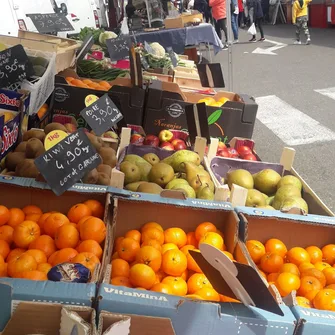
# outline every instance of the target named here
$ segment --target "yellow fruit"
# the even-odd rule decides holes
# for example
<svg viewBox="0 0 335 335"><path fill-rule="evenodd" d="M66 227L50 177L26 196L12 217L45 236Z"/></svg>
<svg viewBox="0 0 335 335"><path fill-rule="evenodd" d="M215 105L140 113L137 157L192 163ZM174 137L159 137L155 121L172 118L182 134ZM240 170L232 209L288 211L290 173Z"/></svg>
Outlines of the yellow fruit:
<svg viewBox="0 0 335 335"><path fill-rule="evenodd" d="M221 107L222 105L222 103L220 102L212 102L214 103L210 103L209 106L216 107Z"/></svg>
<svg viewBox="0 0 335 335"><path fill-rule="evenodd" d="M225 97L222 97L217 100L217 101L223 103L221 104L225 104L228 100L229 101L231 100Z"/></svg>
<svg viewBox="0 0 335 335"><path fill-rule="evenodd" d="M214 98L210 97L206 97L201 99L197 102L200 103L205 103L208 107L211 103L215 103L216 102Z"/></svg>

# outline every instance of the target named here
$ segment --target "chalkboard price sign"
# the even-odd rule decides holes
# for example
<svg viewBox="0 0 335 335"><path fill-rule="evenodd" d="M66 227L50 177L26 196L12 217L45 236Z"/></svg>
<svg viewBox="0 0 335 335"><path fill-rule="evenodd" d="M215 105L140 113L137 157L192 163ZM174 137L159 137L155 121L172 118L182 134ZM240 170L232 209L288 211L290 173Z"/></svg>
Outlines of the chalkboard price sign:
<svg viewBox="0 0 335 335"><path fill-rule="evenodd" d="M125 35L112 39L107 39L106 42L107 47L109 54L111 60L119 60L124 59L129 56L129 52L131 45L131 40L129 36L130 35Z"/></svg>
<svg viewBox="0 0 335 335"><path fill-rule="evenodd" d="M123 116L111 99L109 98L108 94L104 94L101 98L94 102L90 105L80 112L81 115L92 129L98 137L122 120Z"/></svg>
<svg viewBox="0 0 335 335"><path fill-rule="evenodd" d="M55 194L60 195L72 186L84 176L88 172L97 167L101 162L101 158L86 135L83 129L80 129L76 132L71 134L40 156L34 160L36 166Z"/></svg>
<svg viewBox="0 0 335 335"><path fill-rule="evenodd" d="M28 78L34 74L33 66L32 65L22 45L17 45L0 52L0 87L7 87L12 84L16 83L21 82L25 79Z"/></svg>
<svg viewBox="0 0 335 335"><path fill-rule="evenodd" d="M65 15L61 13L40 14L36 13L38 14L29 14L25 15L28 16L33 22L33 23L38 31L38 32L43 33L60 32L69 31L73 31L74 29L73 27Z"/></svg>
<svg viewBox="0 0 335 335"><path fill-rule="evenodd" d="M166 49L169 55L172 62L173 67L176 67L178 65L178 61L174 52L172 48L171 47L167 47Z"/></svg>

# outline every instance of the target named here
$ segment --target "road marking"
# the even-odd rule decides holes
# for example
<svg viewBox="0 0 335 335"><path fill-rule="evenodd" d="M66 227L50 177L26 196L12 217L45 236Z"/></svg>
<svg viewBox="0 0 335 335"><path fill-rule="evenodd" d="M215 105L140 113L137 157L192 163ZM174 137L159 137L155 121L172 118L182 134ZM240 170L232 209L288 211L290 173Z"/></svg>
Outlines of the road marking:
<svg viewBox="0 0 335 335"><path fill-rule="evenodd" d="M334 100L335 100L335 87L330 87L332 88L320 89L314 90L314 91L330 98Z"/></svg>
<svg viewBox="0 0 335 335"><path fill-rule="evenodd" d="M266 39L265 42L269 42L273 44L275 44L276 45L265 49L259 47L255 49L252 53L257 54L273 55L277 55L277 53L273 52L279 49L283 48L287 46L288 45L283 43L270 40Z"/></svg>
<svg viewBox="0 0 335 335"><path fill-rule="evenodd" d="M292 146L335 140L335 133L320 124L320 123L274 95L273 95L256 98L258 105L257 119L277 135L285 143Z"/></svg>

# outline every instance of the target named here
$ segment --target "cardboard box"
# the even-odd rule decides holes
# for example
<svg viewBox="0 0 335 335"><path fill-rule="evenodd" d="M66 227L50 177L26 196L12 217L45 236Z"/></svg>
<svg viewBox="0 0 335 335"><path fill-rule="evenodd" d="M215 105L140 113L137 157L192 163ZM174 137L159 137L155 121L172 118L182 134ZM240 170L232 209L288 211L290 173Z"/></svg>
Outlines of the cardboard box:
<svg viewBox="0 0 335 335"><path fill-rule="evenodd" d="M203 15L197 11L192 11L191 15L186 13L179 16L175 18L167 18L164 20L164 24L166 29L175 28L184 28L185 25L189 23L192 23L194 19L199 19L202 23L203 19Z"/></svg>
<svg viewBox="0 0 335 335"><path fill-rule="evenodd" d="M276 211L263 211L255 208L237 207L235 209L240 218L240 236L243 241L254 239L264 243L271 238L276 238L282 240L289 249L293 247L300 247L305 248L312 245L321 248L328 244L334 243L335 235L335 218L315 215L306 215L308 216L286 214ZM313 308L307 309L298 306L294 300L288 302L293 313L297 319L297 335L334 334L335 330L335 312L317 310ZM250 256L248 255L248 260L252 263ZM243 251L247 253L245 246Z"/></svg>
<svg viewBox="0 0 335 335"><path fill-rule="evenodd" d="M9 121L5 123L4 116L0 117L0 134L2 141L0 160L1 160L6 156L8 152L13 151L20 140L21 142L22 133L27 130L28 124L29 107L30 99L30 93L26 91L21 90L17 92L12 91L4 89L0 89L0 110L5 110L13 112L14 118Z"/></svg>
<svg viewBox="0 0 335 335"><path fill-rule="evenodd" d="M60 304L34 303L28 303L24 302L19 304L13 315L10 319L1 335L34 334L53 335L60 334L73 334L94 335L96 334L95 318L95 310L89 307L64 306Z"/></svg>
<svg viewBox="0 0 335 335"><path fill-rule="evenodd" d="M68 69L56 76L55 93L55 101L53 109L53 115L73 116L77 121L79 127L88 127L86 121L80 116L80 112L85 108L85 99L88 95L93 94L99 97L107 93L104 91L82 88L71 86L66 82L65 77L69 76L75 78L79 78L75 71ZM117 78L116 80L109 82L112 87L108 93L109 96L119 109L123 115L125 124L130 124L141 125L143 121L143 114L145 95L145 89L131 86L131 80L126 78Z"/></svg>
<svg viewBox="0 0 335 335"><path fill-rule="evenodd" d="M92 277L91 282L86 284L57 282L47 281L43 282L19 279L5 278L0 278L0 282L5 284L0 287L1 302L0 307L1 311L0 316L0 331L1 331L19 302L24 301L50 302L70 305L87 306L92 305L96 295L96 284L101 274L95 273ZM27 205L34 204L39 205L44 212L56 210L65 213L75 204L91 199L95 199L106 205L105 221L107 228L107 234L110 234L109 229L109 218L108 213L109 195L106 193L107 187L84 185L79 185L70 189L60 197L56 196L44 183L37 182L32 179L11 177L4 176L0 178L0 203L10 208L15 207L21 208ZM107 248L105 248L104 252L107 252Z"/></svg>
<svg viewBox="0 0 335 335"><path fill-rule="evenodd" d="M40 129L44 129L46 125L52 122L52 113L54 101L54 91L48 99L44 102L48 105L48 109L41 119L39 117L37 113L29 116L28 129L36 128Z"/></svg>
<svg viewBox="0 0 335 335"><path fill-rule="evenodd" d="M109 264L103 282L99 288L97 299L99 312L103 310L115 313L130 314L138 314L156 317L163 317L171 319L176 334L190 335L205 334L222 334L222 328L229 334L293 334L295 327L295 320L288 307L280 304L281 316L256 307L247 307L238 303L214 303L202 301L195 301L185 298L148 291L141 291L134 289L110 285ZM211 221L224 233L227 250L233 253L237 243L238 227L238 220L230 204L221 202L209 202L195 199L179 200L171 198L171 193L165 198L153 195L114 190L110 189L110 192L114 193L113 235L112 242L116 237L124 235L129 229L139 229L145 222L154 221L160 223L165 229L171 227L180 227L187 232L194 230L197 225L204 221ZM113 247L111 242L108 255L111 255ZM255 273L258 280L262 282L259 276ZM269 294L270 300L274 298Z"/></svg>

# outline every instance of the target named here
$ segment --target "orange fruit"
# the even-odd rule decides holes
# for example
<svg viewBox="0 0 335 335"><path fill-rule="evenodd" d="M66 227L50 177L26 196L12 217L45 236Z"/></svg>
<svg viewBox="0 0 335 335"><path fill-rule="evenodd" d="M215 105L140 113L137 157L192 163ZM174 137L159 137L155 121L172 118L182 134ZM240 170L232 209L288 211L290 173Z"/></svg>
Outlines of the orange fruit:
<svg viewBox="0 0 335 335"><path fill-rule="evenodd" d="M324 288L328 289L332 289L335 290L335 284L330 284L332 285L328 285Z"/></svg>
<svg viewBox="0 0 335 335"><path fill-rule="evenodd" d="M10 248L9 244L5 241L4 240L0 240L0 255L5 259L6 259L10 252Z"/></svg>
<svg viewBox="0 0 335 335"><path fill-rule="evenodd" d="M255 263L258 264L261 260L261 258L265 255L266 251L265 252L265 247L260 241L254 240L249 240L246 242L246 246L250 255L250 256Z"/></svg>
<svg viewBox="0 0 335 335"><path fill-rule="evenodd" d="M49 263L41 263L37 265L37 271L40 271L45 273L46 275L52 267Z"/></svg>
<svg viewBox="0 0 335 335"><path fill-rule="evenodd" d="M268 273L267 280L269 282L275 282L278 277L280 273L270 273L269 275Z"/></svg>
<svg viewBox="0 0 335 335"><path fill-rule="evenodd" d="M145 242L147 240L154 240L158 241L161 245L164 244L164 232L162 231L157 228L146 228L146 229L142 231L141 240L143 242Z"/></svg>
<svg viewBox="0 0 335 335"><path fill-rule="evenodd" d="M45 263L47 262L47 258L44 252L40 250L36 249L28 249L30 250L26 251L26 254L33 256L37 263L38 264Z"/></svg>
<svg viewBox="0 0 335 335"><path fill-rule="evenodd" d="M29 249L36 249L40 250L44 252L47 258L51 256L56 250L56 246L54 241L50 236L46 235L41 235L31 243L30 242Z"/></svg>
<svg viewBox="0 0 335 335"><path fill-rule="evenodd" d="M111 273L111 278L118 277L129 277L130 266L129 265L125 260L119 259L113 259L111 263L112 268Z"/></svg>
<svg viewBox="0 0 335 335"><path fill-rule="evenodd" d="M111 85L106 81L101 81L100 80L99 85L109 90L111 87Z"/></svg>
<svg viewBox="0 0 335 335"><path fill-rule="evenodd" d="M32 221L23 221L23 222L15 227L13 234L13 241L17 247L23 248L27 248L30 244L40 236L40 229L37 223Z"/></svg>
<svg viewBox="0 0 335 335"><path fill-rule="evenodd" d="M266 241L265 246L265 251L268 252L276 253L282 257L283 259L287 252L287 249L285 245L282 241L278 239L273 238Z"/></svg>
<svg viewBox="0 0 335 335"><path fill-rule="evenodd" d="M18 248L14 248L16 249L11 250L7 256L6 261L8 263L12 260L17 258L21 255L26 252L26 249Z"/></svg>
<svg viewBox="0 0 335 335"><path fill-rule="evenodd" d="M131 284L136 287L142 287L146 289L150 289L154 284L156 280L156 275L152 268L147 265L143 264L136 264L130 268L129 279Z"/></svg>
<svg viewBox="0 0 335 335"><path fill-rule="evenodd" d="M167 275L161 270L160 270L156 272L156 276L161 283L162 279L166 277Z"/></svg>
<svg viewBox="0 0 335 335"><path fill-rule="evenodd" d="M121 242L124 238L125 237L117 237L114 242L114 250L116 250L119 246Z"/></svg>
<svg viewBox="0 0 335 335"><path fill-rule="evenodd" d="M54 264L57 256L59 252L60 251L54 251L56 252L52 253L48 259L48 263L53 266L56 265Z"/></svg>
<svg viewBox="0 0 335 335"><path fill-rule="evenodd" d="M198 247L198 242L195 236L195 232L190 232L186 234L187 238L187 243L185 244L189 245L193 245L194 247Z"/></svg>
<svg viewBox="0 0 335 335"><path fill-rule="evenodd" d="M201 241L200 240L206 233L211 232L216 232L216 230L217 230L215 225L209 222L204 222L200 224L199 224L196 229L195 232L195 237L197 241Z"/></svg>
<svg viewBox="0 0 335 335"><path fill-rule="evenodd" d="M313 300L313 304L316 309L332 311L335 311L335 291L330 289L324 289L318 292Z"/></svg>
<svg viewBox="0 0 335 335"><path fill-rule="evenodd" d="M319 270L322 271L326 268L329 267L331 267L331 265L325 262L316 262L315 264L314 262L314 267Z"/></svg>
<svg viewBox="0 0 335 335"><path fill-rule="evenodd" d="M97 218L89 218L89 219L83 222L80 226L80 238L82 241L87 240L94 240L98 242L99 244L103 242L106 236L106 228L105 224L101 219Z"/></svg>
<svg viewBox="0 0 335 335"><path fill-rule="evenodd" d="M129 279L130 278L126 277L118 276L120 277L115 277L111 279L110 284L117 286L122 286L131 288L133 286L130 283Z"/></svg>
<svg viewBox="0 0 335 335"><path fill-rule="evenodd" d="M79 221L77 224L77 228L79 232L80 231L80 227L82 223L91 218L94 218L94 216L86 216L84 217L80 220Z"/></svg>
<svg viewBox="0 0 335 335"><path fill-rule="evenodd" d="M304 262L300 264L298 268L300 273L309 268L314 268L314 265L312 263L306 262Z"/></svg>
<svg viewBox="0 0 335 335"><path fill-rule="evenodd" d="M300 272L298 268L295 264L291 263L284 263L280 269L279 272L281 273L285 272L294 274L298 276L300 276Z"/></svg>
<svg viewBox="0 0 335 335"><path fill-rule="evenodd" d="M116 252L114 252L112 256L112 260L120 258L119 257L117 252Z"/></svg>
<svg viewBox="0 0 335 335"><path fill-rule="evenodd" d="M300 247L292 247L286 254L286 258L288 262L296 264L298 267L301 263L306 262L310 262L310 257L308 252L304 249Z"/></svg>
<svg viewBox="0 0 335 335"><path fill-rule="evenodd" d="M24 253L18 257L13 259L9 262L8 261L8 266L7 270L9 276L14 278L18 276L20 272L37 270L36 269L37 267L37 263L34 257L28 254Z"/></svg>
<svg viewBox="0 0 335 335"><path fill-rule="evenodd" d="M39 220L41 216L41 214L31 213L33 214L30 214L26 215L25 220L28 221L33 221L37 223Z"/></svg>
<svg viewBox="0 0 335 335"><path fill-rule="evenodd" d="M34 205L27 205L29 206L25 206L22 210L26 216L30 214L38 214L42 215L43 213L42 211L38 206Z"/></svg>
<svg viewBox="0 0 335 335"><path fill-rule="evenodd" d="M94 240L87 240L80 242L80 243L76 249L79 253L84 252L89 252L94 254L95 255L101 260L103 252L103 251L99 243Z"/></svg>
<svg viewBox="0 0 335 335"><path fill-rule="evenodd" d="M310 263L315 264L317 262L321 262L323 257L322 250L319 248L315 246L310 246L306 248L306 250L308 253L310 257Z"/></svg>
<svg viewBox="0 0 335 335"><path fill-rule="evenodd" d="M161 248L161 254L164 254L166 251L176 249L174 250L179 250L177 245L173 243L166 243L162 245Z"/></svg>
<svg viewBox="0 0 335 335"><path fill-rule="evenodd" d="M63 263L68 262L73 262L73 259L77 256L78 252L75 249L71 248L64 248L51 255L48 260L48 263L52 265L53 266ZM54 254L55 254L54 258L52 258Z"/></svg>
<svg viewBox="0 0 335 335"><path fill-rule="evenodd" d="M225 250L223 238L218 234L215 232L207 232L206 234L202 236L202 237L199 241L199 246L201 243L205 243L213 246L220 250Z"/></svg>
<svg viewBox="0 0 335 335"><path fill-rule="evenodd" d="M291 293L294 290L298 290L300 286L300 281L299 277L291 273L289 273L283 272L285 273L280 273L276 281L275 280L275 285L277 288L282 297L284 297Z"/></svg>
<svg viewBox="0 0 335 335"><path fill-rule="evenodd" d="M70 223L69 219L64 215L61 213L52 213L51 215L47 217L43 225L43 229L45 233L46 234L53 238L55 237L56 232L58 229L60 227L68 223Z"/></svg>
<svg viewBox="0 0 335 335"><path fill-rule="evenodd" d="M151 228L155 228L161 230L162 232L165 230L163 230L162 226L155 222L149 222L145 224L141 227L141 233L143 233L146 229Z"/></svg>
<svg viewBox="0 0 335 335"><path fill-rule="evenodd" d="M333 267L329 267L327 268L326 268L322 271L326 279L326 285L328 285L335 284L335 268Z"/></svg>
<svg viewBox="0 0 335 335"><path fill-rule="evenodd" d="M31 271L25 271L21 272L18 274L18 278L33 280L37 281L41 281L48 280L46 273L41 271L35 270Z"/></svg>
<svg viewBox="0 0 335 335"><path fill-rule="evenodd" d="M317 278L310 276L305 276L300 279L300 286L297 292L298 295L301 296L305 297L308 292L313 291L320 291L323 287L319 280Z"/></svg>
<svg viewBox="0 0 335 335"><path fill-rule="evenodd" d="M69 83L70 83L76 78L70 77L66 77L65 80Z"/></svg>
<svg viewBox="0 0 335 335"><path fill-rule="evenodd" d="M317 294L320 290L312 290L314 291L310 291L305 294L305 298L309 300L312 304L313 300Z"/></svg>
<svg viewBox="0 0 335 335"><path fill-rule="evenodd" d="M161 244L156 240L147 240L141 244L141 247L146 246L151 246L155 248L159 251L161 252L162 248Z"/></svg>
<svg viewBox="0 0 335 335"><path fill-rule="evenodd" d="M7 207L6 207L2 205L0 205L0 226L5 225L10 219L10 212Z"/></svg>
<svg viewBox="0 0 335 335"><path fill-rule="evenodd" d="M198 273L202 273L202 271L194 259L189 252L186 255L187 262L187 266L188 270L194 271L194 272ZM198 252L200 252L201 251L197 249L193 249L193 251Z"/></svg>
<svg viewBox="0 0 335 335"><path fill-rule="evenodd" d="M192 245L186 245L180 249L185 255L187 255L189 251L189 250L193 250L196 248Z"/></svg>
<svg viewBox="0 0 335 335"><path fill-rule="evenodd" d="M0 226L0 240L2 240L6 241L10 246L13 240L13 233L14 229L11 226L7 225L2 225L4 226Z"/></svg>
<svg viewBox="0 0 335 335"><path fill-rule="evenodd" d="M230 252L226 251L223 251L223 252L230 260L234 261L234 257L233 256Z"/></svg>
<svg viewBox="0 0 335 335"><path fill-rule="evenodd" d="M220 297L218 293L212 288L204 287L194 293L196 296L200 296L203 300L211 301L215 301L219 302L220 301Z"/></svg>
<svg viewBox="0 0 335 335"><path fill-rule="evenodd" d="M9 208L10 217L7 223L10 226L14 228L16 226L21 223L25 220L25 214L21 209L17 208L11 208L10 210Z"/></svg>
<svg viewBox="0 0 335 335"><path fill-rule="evenodd" d="M188 272L189 272L187 268L182 274L180 277L186 281L188 280L189 276Z"/></svg>
<svg viewBox="0 0 335 335"><path fill-rule="evenodd" d="M55 234L55 242L56 246L58 249L69 248L74 248L78 245L79 239L79 233L77 229L73 226L69 224L66 224L58 228Z"/></svg>
<svg viewBox="0 0 335 335"><path fill-rule="evenodd" d="M141 233L137 230L131 230L127 232L124 237L132 238L133 239L139 243L141 242Z"/></svg>
<svg viewBox="0 0 335 335"><path fill-rule="evenodd" d="M259 269L258 271L263 278L267 281L267 276L263 271Z"/></svg>
<svg viewBox="0 0 335 335"><path fill-rule="evenodd" d="M85 83L91 88L98 89L96 88L100 87L100 85L94 82L88 82L90 83Z"/></svg>
<svg viewBox="0 0 335 335"><path fill-rule="evenodd" d="M180 277L167 276L162 280L162 284L165 284L171 287L173 293L172 294L179 296L183 296L187 294L188 287L186 281Z"/></svg>
<svg viewBox="0 0 335 335"><path fill-rule="evenodd" d="M73 79L71 82L72 85L79 87L83 86L84 84L81 80L77 79Z"/></svg>
<svg viewBox="0 0 335 335"><path fill-rule="evenodd" d="M104 210L105 210L103 205L98 201L93 199L91 199L84 202L84 204L90 209L93 216L98 218L103 219L104 215Z"/></svg>
<svg viewBox="0 0 335 335"><path fill-rule="evenodd" d="M207 287L212 288L212 285L204 274L196 273L189 278L187 282L188 290L188 294L193 294L200 289L204 287Z"/></svg>
<svg viewBox="0 0 335 335"><path fill-rule="evenodd" d="M299 296L297 296L296 299L297 305L301 306L299 307L308 308L312 308L312 304L311 303L307 298Z"/></svg>
<svg viewBox="0 0 335 335"><path fill-rule="evenodd" d="M37 223L39 226L41 230L41 233L44 232L44 224L46 220L52 213L48 212L43 214L42 214L37 222Z"/></svg>
<svg viewBox="0 0 335 335"><path fill-rule="evenodd" d="M165 243L172 243L176 245L177 245L178 248L181 248L186 245L187 241L187 237L185 232L180 228L170 228L164 231L164 239Z"/></svg>
<svg viewBox="0 0 335 335"><path fill-rule="evenodd" d="M117 251L120 258L128 262L132 262L136 259L136 255L140 248L140 246L138 242L130 238L123 238L117 247L116 251Z"/></svg>
<svg viewBox="0 0 335 335"><path fill-rule="evenodd" d="M262 257L260 262L260 266L261 270L266 271L264 272L271 273L280 272L280 270L282 267L284 263L284 262L283 258L279 255L275 253L267 253L263 256Z"/></svg>
<svg viewBox="0 0 335 335"><path fill-rule="evenodd" d="M187 267L187 259L185 255L182 251L178 250L167 250L162 256L162 262L161 269L167 274L171 276L177 276L175 277L181 276L186 269Z"/></svg>
<svg viewBox="0 0 335 335"><path fill-rule="evenodd" d="M86 267L93 273L97 265L100 264L100 260L92 253L86 252L81 252L83 253L78 253L72 260L73 263L79 263L85 266Z"/></svg>
<svg viewBox="0 0 335 335"><path fill-rule="evenodd" d="M67 214L67 216L70 222L78 223L83 217L92 215L92 210L87 205L80 203L71 207Z"/></svg>
<svg viewBox="0 0 335 335"><path fill-rule="evenodd" d="M169 285L162 283L158 283L154 285L151 289L151 291L163 293L168 294L173 294L173 289Z"/></svg>
<svg viewBox="0 0 335 335"><path fill-rule="evenodd" d="M335 262L335 244L328 244L322 248L322 254L323 258L322 260L327 263L331 265L333 265Z"/></svg>
<svg viewBox="0 0 335 335"><path fill-rule="evenodd" d="M188 294L183 297L194 300L204 300L203 298L194 294Z"/></svg>
<svg viewBox="0 0 335 335"><path fill-rule="evenodd" d="M242 303L239 300L223 295L219 294L220 298L220 302L229 302Z"/></svg>
<svg viewBox="0 0 335 335"><path fill-rule="evenodd" d="M88 79L83 79L82 81L83 83L89 85L87 84L95 83L91 81L93 80Z"/></svg>
<svg viewBox="0 0 335 335"><path fill-rule="evenodd" d="M139 264L144 264L149 266L156 272L160 269L162 261L162 256L160 252L158 250L151 246L145 246L141 248L140 249L136 255L136 262Z"/></svg>
<svg viewBox="0 0 335 335"><path fill-rule="evenodd" d="M0 277L8 277L7 269L8 265L8 264L4 262L2 256L0 256L1 257L0 264Z"/></svg>
<svg viewBox="0 0 335 335"><path fill-rule="evenodd" d="M301 273L301 278L303 278L305 276L311 276L317 278L319 280L323 287L326 285L326 278L322 271L319 270L315 268L310 268L308 269L307 269Z"/></svg>

